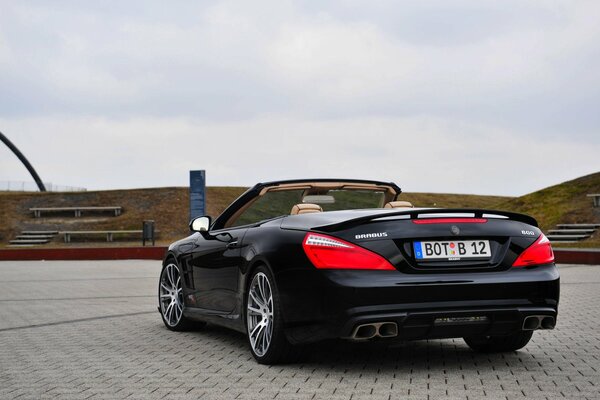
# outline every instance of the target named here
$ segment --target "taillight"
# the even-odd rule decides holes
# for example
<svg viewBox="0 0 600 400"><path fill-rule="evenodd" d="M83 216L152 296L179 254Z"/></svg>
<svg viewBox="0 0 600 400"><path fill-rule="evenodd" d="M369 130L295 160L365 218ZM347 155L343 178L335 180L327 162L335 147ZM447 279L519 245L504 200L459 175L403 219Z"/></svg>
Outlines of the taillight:
<svg viewBox="0 0 600 400"><path fill-rule="evenodd" d="M307 233L303 242L303 248L307 256L316 268L323 269L359 269L382 270L396 270L386 259L379 255L364 248L331 236L313 233Z"/></svg>
<svg viewBox="0 0 600 400"><path fill-rule="evenodd" d="M520 267L546 264L554 262L554 254L549 240L542 232L541 236L520 255L513 264L513 267Z"/></svg>

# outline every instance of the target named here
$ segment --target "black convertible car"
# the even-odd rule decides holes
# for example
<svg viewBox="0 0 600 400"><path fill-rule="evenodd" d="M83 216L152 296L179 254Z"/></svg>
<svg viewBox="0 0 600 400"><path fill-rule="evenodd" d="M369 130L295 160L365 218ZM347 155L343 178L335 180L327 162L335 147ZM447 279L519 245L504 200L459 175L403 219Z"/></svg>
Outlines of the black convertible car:
<svg viewBox="0 0 600 400"><path fill-rule="evenodd" d="M300 345L335 337L359 341L392 339L463 338L473 350L487 352L513 351L526 346L534 330L555 328L559 296L559 275L549 241L538 228L535 219L525 215L495 210L415 208L408 202L397 200L401 190L396 184L375 181L316 179L259 183L235 200L215 221L205 216L190 221L192 235L171 245L165 257L158 290L160 312L165 325L172 330L192 329L209 322L235 329L247 335L251 351L258 362L268 364L293 360Z"/></svg>

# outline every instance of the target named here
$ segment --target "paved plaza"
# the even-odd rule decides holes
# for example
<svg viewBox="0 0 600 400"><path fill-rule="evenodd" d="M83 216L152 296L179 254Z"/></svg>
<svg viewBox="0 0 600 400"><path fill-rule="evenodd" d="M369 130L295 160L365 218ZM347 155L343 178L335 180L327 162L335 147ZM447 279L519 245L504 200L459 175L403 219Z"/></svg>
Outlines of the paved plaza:
<svg viewBox="0 0 600 400"><path fill-rule="evenodd" d="M482 399L596 399L600 398L600 266L561 266L561 302L557 330L535 333L532 342L522 351L499 355L474 354L460 339L394 343L355 344L344 342L320 343L299 365L263 366L254 361L241 334L210 325L199 332L173 333L164 327L156 308L156 286L160 268L159 261L49 261L44 262L0 262L0 399L102 399L204 398L209 399Z"/></svg>

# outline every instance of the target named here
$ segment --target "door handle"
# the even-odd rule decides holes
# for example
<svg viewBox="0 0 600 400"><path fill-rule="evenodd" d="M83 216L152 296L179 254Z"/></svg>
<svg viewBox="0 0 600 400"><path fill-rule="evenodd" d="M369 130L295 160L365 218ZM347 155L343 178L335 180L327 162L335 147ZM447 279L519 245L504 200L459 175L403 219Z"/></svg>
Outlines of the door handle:
<svg viewBox="0 0 600 400"><path fill-rule="evenodd" d="M240 248L238 241L233 241L228 243L227 242L226 248L229 249L233 249Z"/></svg>

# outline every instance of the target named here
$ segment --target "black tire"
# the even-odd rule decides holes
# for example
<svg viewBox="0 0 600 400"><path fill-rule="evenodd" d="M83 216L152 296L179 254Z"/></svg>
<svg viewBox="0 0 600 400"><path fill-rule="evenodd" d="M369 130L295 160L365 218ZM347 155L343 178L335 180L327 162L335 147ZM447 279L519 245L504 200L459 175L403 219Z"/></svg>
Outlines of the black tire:
<svg viewBox="0 0 600 400"><path fill-rule="evenodd" d="M290 344L285 335L283 327L284 325L280 297L278 288L271 272L266 266L261 265L254 270L249 280L245 296L244 311L246 330L249 346L252 354L258 363L269 365L294 362L299 359L301 352L300 347ZM248 306L251 296L250 294L254 279L261 274L267 278L271 290L272 300L272 331L270 343L267 348L264 354L259 354L254 349L251 337Z"/></svg>
<svg viewBox="0 0 600 400"><path fill-rule="evenodd" d="M487 336L465 337L464 339L467 345L474 351L484 353L490 353L509 352L518 350L526 346L530 340L533 334L533 331L521 331L512 335L502 336Z"/></svg>
<svg viewBox="0 0 600 400"><path fill-rule="evenodd" d="M186 331L198 329L206 325L206 323L188 319L182 314L185 307L185 303L183 299L183 294L181 278L181 270L174 260L170 259L163 265L159 279L158 292L158 309L164 324L167 328L173 331ZM171 281L179 279L179 282L174 282L180 291L177 296L176 304L171 306L177 308L171 311L167 303L174 300L173 296L167 298L162 296L166 295L167 290L163 286L163 280L169 272L172 272L175 278L167 279L167 286L172 288ZM172 318L172 312L175 312L176 318ZM182 308L179 312L178 304ZM168 291L170 293L173 291Z"/></svg>

